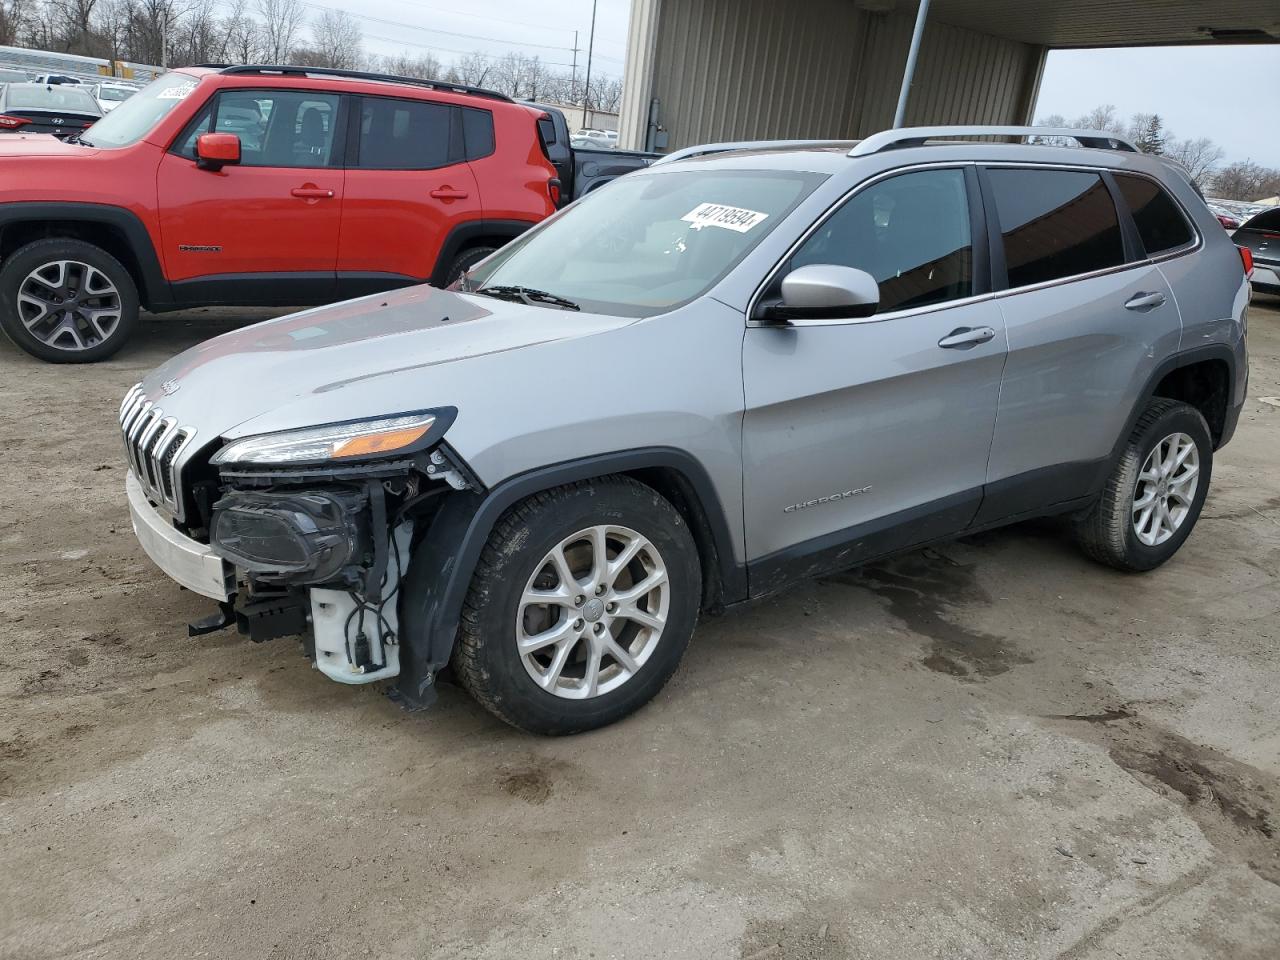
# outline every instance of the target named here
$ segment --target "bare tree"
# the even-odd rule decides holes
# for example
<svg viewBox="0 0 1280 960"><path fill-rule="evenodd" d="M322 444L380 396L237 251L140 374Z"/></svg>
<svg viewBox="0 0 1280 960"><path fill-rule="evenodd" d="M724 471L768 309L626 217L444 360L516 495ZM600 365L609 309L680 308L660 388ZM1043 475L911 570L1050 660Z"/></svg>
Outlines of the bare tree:
<svg viewBox="0 0 1280 960"><path fill-rule="evenodd" d="M1213 194L1218 198L1230 200L1253 201L1267 198L1280 192L1280 170L1265 168L1250 159L1233 163L1220 170L1214 178L1212 185Z"/></svg>
<svg viewBox="0 0 1280 960"><path fill-rule="evenodd" d="M228 15L223 19L223 33L224 53L219 59L245 64L265 58L261 56L261 25L248 13L247 0L235 0Z"/></svg>
<svg viewBox="0 0 1280 960"><path fill-rule="evenodd" d="M1115 105L1108 104L1096 107L1088 113L1080 117L1075 123L1075 127L1083 129L1108 131L1122 136L1127 135L1126 125L1117 117Z"/></svg>
<svg viewBox="0 0 1280 960"><path fill-rule="evenodd" d="M1193 139L1172 139L1166 148L1165 155L1183 166L1194 181L1204 189L1208 186L1214 172L1224 156L1223 149L1207 136Z"/></svg>
<svg viewBox="0 0 1280 960"><path fill-rule="evenodd" d="M288 63L297 42L304 17L304 10L301 0L257 0L257 11L262 22L261 42L263 59L269 63L278 64Z"/></svg>
<svg viewBox="0 0 1280 960"><path fill-rule="evenodd" d="M320 62L312 65L344 69L355 69L362 62L362 32L354 17L342 10L326 9L312 24L312 47Z"/></svg>
<svg viewBox="0 0 1280 960"><path fill-rule="evenodd" d="M395 75L436 80L445 78L445 70L439 59L429 54L412 58L407 53L396 56L384 56L378 62L379 67L383 72Z"/></svg>
<svg viewBox="0 0 1280 960"><path fill-rule="evenodd" d="M488 83L493 83L494 62L491 58L477 52L462 56L453 63L452 70L457 76L456 82L474 86L484 86Z"/></svg>

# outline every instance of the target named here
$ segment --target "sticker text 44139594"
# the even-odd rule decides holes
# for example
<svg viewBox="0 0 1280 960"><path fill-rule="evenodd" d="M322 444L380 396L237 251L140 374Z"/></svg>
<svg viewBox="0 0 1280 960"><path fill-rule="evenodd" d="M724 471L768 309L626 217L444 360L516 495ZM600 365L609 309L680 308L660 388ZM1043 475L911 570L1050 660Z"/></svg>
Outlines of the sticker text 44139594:
<svg viewBox="0 0 1280 960"><path fill-rule="evenodd" d="M696 231L708 227L717 227L741 233L746 233L753 229L768 218L768 214L747 209L712 203L702 203L680 219L691 224Z"/></svg>

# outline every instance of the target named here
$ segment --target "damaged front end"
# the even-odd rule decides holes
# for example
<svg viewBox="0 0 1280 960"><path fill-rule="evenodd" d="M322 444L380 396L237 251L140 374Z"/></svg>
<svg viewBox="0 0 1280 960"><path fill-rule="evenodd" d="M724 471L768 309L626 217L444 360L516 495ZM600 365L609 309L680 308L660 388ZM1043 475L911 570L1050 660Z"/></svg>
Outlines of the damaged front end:
<svg viewBox="0 0 1280 960"><path fill-rule="evenodd" d="M231 440L183 472L183 491L190 501L188 532L235 570L235 592L215 615L190 627L194 635L232 625L256 643L297 634L317 668L335 681L355 685L401 677L394 692L405 706L424 707L433 699L433 675L441 665L425 655L404 658L401 588L412 553L449 494L480 493L480 484L442 439L456 411L445 409Z"/></svg>

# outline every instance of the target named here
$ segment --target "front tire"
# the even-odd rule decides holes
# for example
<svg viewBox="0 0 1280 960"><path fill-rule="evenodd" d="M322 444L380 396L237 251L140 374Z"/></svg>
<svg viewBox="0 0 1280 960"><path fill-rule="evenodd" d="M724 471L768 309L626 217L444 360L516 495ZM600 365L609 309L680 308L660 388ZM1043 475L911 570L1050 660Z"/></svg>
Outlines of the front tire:
<svg viewBox="0 0 1280 960"><path fill-rule="evenodd" d="M135 331L139 321L139 297L133 278L118 260L97 246L79 240L55 238L36 241L21 247L0 265L0 327L14 344L38 359L56 363L87 363L105 359L116 353Z"/></svg>
<svg viewBox="0 0 1280 960"><path fill-rule="evenodd" d="M1201 512L1211 479L1213 444L1207 424L1199 411L1187 404L1158 397L1152 400L1139 418L1096 503L1075 521L1076 536L1084 551L1095 560L1123 571L1140 572L1152 570L1173 556L1189 536Z"/></svg>
<svg viewBox="0 0 1280 960"><path fill-rule="evenodd" d="M505 512L488 539L467 594L453 667L462 684L482 706L506 722L535 734L564 735L601 727L629 715L654 697L677 668L695 626L701 597L701 569L695 542L680 513L654 490L626 477L608 477L555 488L529 497Z"/></svg>

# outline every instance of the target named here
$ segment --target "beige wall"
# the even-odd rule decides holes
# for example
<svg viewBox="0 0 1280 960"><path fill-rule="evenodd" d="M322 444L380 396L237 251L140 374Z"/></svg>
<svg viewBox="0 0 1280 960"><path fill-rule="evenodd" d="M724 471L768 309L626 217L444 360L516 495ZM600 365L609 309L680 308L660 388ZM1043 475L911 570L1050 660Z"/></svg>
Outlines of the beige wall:
<svg viewBox="0 0 1280 960"><path fill-rule="evenodd" d="M669 150L696 143L746 139L855 138L891 125L914 20L914 9L879 14L852 0L633 0L631 40L628 52L627 91L621 121L623 147L643 148L650 98L660 99L659 121L667 130ZM988 36L933 21L928 24L908 112L908 123L1021 123L1028 118L1043 65L1044 48Z"/></svg>

